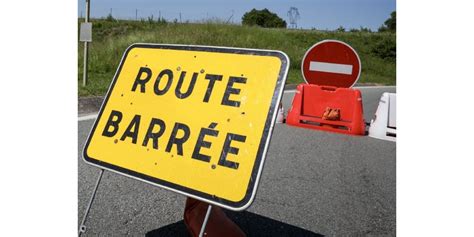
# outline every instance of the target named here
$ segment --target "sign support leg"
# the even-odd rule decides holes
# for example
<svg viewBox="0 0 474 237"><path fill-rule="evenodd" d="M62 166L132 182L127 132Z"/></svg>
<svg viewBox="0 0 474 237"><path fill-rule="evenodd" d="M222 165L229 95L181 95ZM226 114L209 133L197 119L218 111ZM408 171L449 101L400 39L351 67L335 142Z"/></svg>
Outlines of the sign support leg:
<svg viewBox="0 0 474 237"><path fill-rule="evenodd" d="M84 215L80 226L78 235L81 236L82 233L85 233L86 229L85 223L92 205L94 199L101 180L102 176L104 172L104 169L100 169L100 172L97 181L90 199Z"/></svg>
<svg viewBox="0 0 474 237"><path fill-rule="evenodd" d="M206 226L211 212L212 206L213 205L209 205L207 210L206 215L201 228L199 235L199 237L202 237L204 233Z"/></svg>

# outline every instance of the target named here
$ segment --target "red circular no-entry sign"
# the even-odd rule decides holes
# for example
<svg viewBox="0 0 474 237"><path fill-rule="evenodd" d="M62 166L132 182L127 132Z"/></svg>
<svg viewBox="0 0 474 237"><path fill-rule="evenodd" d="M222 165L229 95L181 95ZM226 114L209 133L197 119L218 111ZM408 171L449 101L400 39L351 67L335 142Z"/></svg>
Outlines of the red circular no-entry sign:
<svg viewBox="0 0 474 237"><path fill-rule="evenodd" d="M361 70L361 65L359 56L353 48L344 42L336 40L324 40L313 45L306 53L303 58L301 72L302 70L303 77L308 84L313 84L323 86L331 86L345 88L350 88L356 83L359 78Z"/></svg>

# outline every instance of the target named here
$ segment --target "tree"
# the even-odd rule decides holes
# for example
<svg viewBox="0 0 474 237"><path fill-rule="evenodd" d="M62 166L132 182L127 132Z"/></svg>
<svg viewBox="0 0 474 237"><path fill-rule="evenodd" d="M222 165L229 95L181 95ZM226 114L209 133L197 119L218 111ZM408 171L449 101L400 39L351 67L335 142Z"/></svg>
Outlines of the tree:
<svg viewBox="0 0 474 237"><path fill-rule="evenodd" d="M346 30L343 26L339 26L336 30L338 32L345 32Z"/></svg>
<svg viewBox="0 0 474 237"><path fill-rule="evenodd" d="M112 16L113 15L109 13L106 18L106 21L116 21L116 19Z"/></svg>
<svg viewBox="0 0 474 237"><path fill-rule="evenodd" d="M378 30L380 32L388 31L395 32L396 30L396 11L393 11L391 14L390 18L387 19L384 23Z"/></svg>
<svg viewBox="0 0 474 237"><path fill-rule="evenodd" d="M245 13L242 18L242 24L252 26L256 25L267 28L286 28L287 24L286 21L285 21L276 14L271 12L267 9L266 8L262 10L257 10L254 8L249 12Z"/></svg>
<svg viewBox="0 0 474 237"><path fill-rule="evenodd" d="M362 32L371 33L372 32L370 28L360 26L360 30L358 31Z"/></svg>
<svg viewBox="0 0 474 237"><path fill-rule="evenodd" d="M378 32L384 32L388 31L388 28L384 25L383 25L378 28Z"/></svg>
<svg viewBox="0 0 474 237"><path fill-rule="evenodd" d="M352 28L348 31L354 33L356 32L359 32L359 30L355 28Z"/></svg>

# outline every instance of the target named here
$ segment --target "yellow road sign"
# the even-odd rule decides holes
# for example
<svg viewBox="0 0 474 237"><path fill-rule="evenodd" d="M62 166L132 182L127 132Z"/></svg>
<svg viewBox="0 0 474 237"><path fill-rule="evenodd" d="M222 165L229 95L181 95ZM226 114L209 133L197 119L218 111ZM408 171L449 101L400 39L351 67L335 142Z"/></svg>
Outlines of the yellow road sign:
<svg viewBox="0 0 474 237"><path fill-rule="evenodd" d="M85 161L100 167L232 210L242 210L248 207L254 198L288 71L289 60L285 53L277 51L231 48L175 45L144 44L134 44L126 50L85 146L83 154Z"/></svg>

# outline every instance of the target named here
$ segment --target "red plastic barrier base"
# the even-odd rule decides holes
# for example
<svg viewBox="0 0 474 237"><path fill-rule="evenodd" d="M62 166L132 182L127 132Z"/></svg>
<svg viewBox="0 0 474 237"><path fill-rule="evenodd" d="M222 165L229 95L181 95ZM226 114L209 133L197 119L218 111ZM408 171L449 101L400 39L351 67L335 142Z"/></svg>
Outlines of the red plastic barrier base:
<svg viewBox="0 0 474 237"><path fill-rule="evenodd" d="M304 83L297 86L297 90L293 100L292 106L287 117L287 124L305 128L355 135L365 135L365 122L363 116L362 96L359 90L350 88L341 88L313 85ZM322 118L327 107L340 110L340 120L336 121L326 120Z"/></svg>

